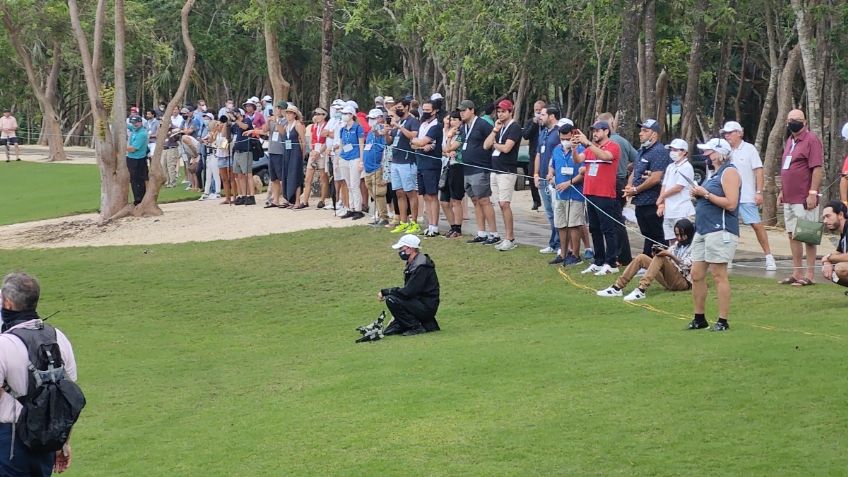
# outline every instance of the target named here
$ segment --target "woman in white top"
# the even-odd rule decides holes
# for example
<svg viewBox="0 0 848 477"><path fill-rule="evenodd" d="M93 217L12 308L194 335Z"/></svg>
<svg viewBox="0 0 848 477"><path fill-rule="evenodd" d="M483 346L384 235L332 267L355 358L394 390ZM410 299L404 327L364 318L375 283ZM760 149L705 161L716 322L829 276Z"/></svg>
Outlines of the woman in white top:
<svg viewBox="0 0 848 477"><path fill-rule="evenodd" d="M216 183L217 191L226 199L220 204L230 204L234 200L230 198L234 195L235 187L235 180L232 171L232 159L229 152L230 148L230 127L229 120L227 115L222 115L211 130L210 137L215 147L214 161L216 162L218 173L218 177ZM207 163L207 175L211 167ZM207 177L207 187L210 182Z"/></svg>
<svg viewBox="0 0 848 477"><path fill-rule="evenodd" d="M669 154L673 162L667 166L663 177L661 189L657 202L657 215L663 218L664 237L672 246L675 242L674 227L678 220L694 216L695 210L690 195L690 190L694 182L694 170L688 158L688 143L681 139L674 139L666 148L670 150Z"/></svg>

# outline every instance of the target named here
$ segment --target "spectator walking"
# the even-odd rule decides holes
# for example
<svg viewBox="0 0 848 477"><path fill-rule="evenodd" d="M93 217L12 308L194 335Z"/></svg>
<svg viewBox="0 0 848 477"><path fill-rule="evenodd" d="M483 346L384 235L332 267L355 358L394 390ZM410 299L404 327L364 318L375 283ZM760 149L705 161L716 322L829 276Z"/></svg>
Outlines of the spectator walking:
<svg viewBox="0 0 848 477"><path fill-rule="evenodd" d="M6 157L6 162L10 162L10 146L15 146L15 151L16 161L20 161L20 156L18 140L16 133L18 126L16 119L11 113L11 109L4 109L2 117L0 117L0 146L5 147Z"/></svg>

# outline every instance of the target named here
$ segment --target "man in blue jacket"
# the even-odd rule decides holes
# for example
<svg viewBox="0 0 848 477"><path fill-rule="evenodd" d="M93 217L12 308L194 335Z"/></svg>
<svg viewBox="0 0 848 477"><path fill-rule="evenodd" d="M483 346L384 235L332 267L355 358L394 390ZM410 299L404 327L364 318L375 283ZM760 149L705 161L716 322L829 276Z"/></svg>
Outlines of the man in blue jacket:
<svg viewBox="0 0 848 477"><path fill-rule="evenodd" d="M129 117L130 125L130 136L128 141L126 158L128 171L130 176L130 183L134 199L134 205L140 204L146 192L146 184L149 172L147 160L148 150L148 131L144 128L142 118L137 115Z"/></svg>

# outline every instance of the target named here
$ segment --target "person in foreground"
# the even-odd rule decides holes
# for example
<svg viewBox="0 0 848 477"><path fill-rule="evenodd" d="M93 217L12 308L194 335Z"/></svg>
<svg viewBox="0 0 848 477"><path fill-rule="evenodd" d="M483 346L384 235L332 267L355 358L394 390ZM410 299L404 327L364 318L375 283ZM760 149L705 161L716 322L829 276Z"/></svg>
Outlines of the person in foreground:
<svg viewBox="0 0 848 477"><path fill-rule="evenodd" d="M392 247L406 264L404 271L404 286L384 289L377 293L378 300L385 301L393 319L384 331L384 335L402 334L406 336L441 330L435 317L439 304L440 287L434 263L428 255L421 253L421 241L416 235L406 234Z"/></svg>
<svg viewBox="0 0 848 477"><path fill-rule="evenodd" d="M642 267L647 270L639 282L638 287L624 297L624 301L634 301L646 298L647 289L654 280L658 281L662 286L671 291L685 291L691 289L691 278L690 273L692 264L691 253L691 248L695 227L688 219L679 219L674 226L674 234L677 241L674 245L667 249L655 244L653 257L645 254L640 254L629 264L621 275L612 286L597 292L597 296L608 297L621 297L623 289Z"/></svg>
<svg viewBox="0 0 848 477"><path fill-rule="evenodd" d="M46 326L35 310L40 296L40 286L36 279L25 273L18 272L5 275L0 293L2 304L2 333L0 337L0 381L4 382L6 390L0 393L0 475L11 477L49 476L53 472L62 473L69 467L71 460L71 449L68 440L62 449L55 451L35 452L28 447L13 433L21 411L21 405L13 396L22 396L28 393L29 365L30 361L27 347L21 339L13 334L16 330L37 330ZM70 343L64 334L56 328L56 340L68 379L76 382L77 374L73 350Z"/></svg>
<svg viewBox="0 0 848 477"><path fill-rule="evenodd" d="M826 228L832 233L840 233L839 241L835 252L830 253L822 257L821 269L823 278L830 280L839 285L848 287L848 207L843 203L839 201L832 201L826 205L823 211L822 220Z"/></svg>
<svg viewBox="0 0 848 477"><path fill-rule="evenodd" d="M691 192L692 197L697 199L695 230L691 254L693 263L691 273L694 310L694 318L687 327L690 331L710 327L705 317L705 305L707 293L706 273L708 268L711 272L716 286L718 298L719 317L712 331L729 331L728 317L731 297L731 290L727 271L728 263L732 262L739 239L739 219L737 213L741 189L741 179L735 167L729 160L731 149L726 140L714 138L704 144L699 144L698 148L708 156L717 169L714 175L701 186L693 186Z"/></svg>

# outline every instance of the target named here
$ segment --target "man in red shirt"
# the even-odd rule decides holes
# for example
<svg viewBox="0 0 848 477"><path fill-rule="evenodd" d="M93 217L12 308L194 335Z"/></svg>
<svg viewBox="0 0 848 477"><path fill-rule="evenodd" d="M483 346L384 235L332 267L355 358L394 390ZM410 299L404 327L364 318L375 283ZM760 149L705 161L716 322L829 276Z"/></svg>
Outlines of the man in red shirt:
<svg viewBox="0 0 848 477"><path fill-rule="evenodd" d="M616 223L613 218L616 214L616 177L620 155L620 149L617 143L609 139L611 126L605 121L597 121L592 127L592 142L578 129L573 136L573 142L582 144L586 148L585 152L576 154L575 162L584 164L585 173L583 193L587 199L588 217L589 225L595 252L594 263L581 273L593 273L598 276L618 272L618 245L616 237Z"/></svg>
<svg viewBox="0 0 848 477"><path fill-rule="evenodd" d="M814 270L816 263L816 246L792 239L798 218L816 222L819 216L818 211L819 192L822 179L823 149L822 142L807 126L804 113L797 109L789 112L787 116L787 127L789 135L786 141L781 162L781 191L778 197L778 203L783 203L785 227L789 236L793 262L793 275L779 282L795 286L806 286L814 283ZM807 262L806 276L802 267L803 248L806 248Z"/></svg>

